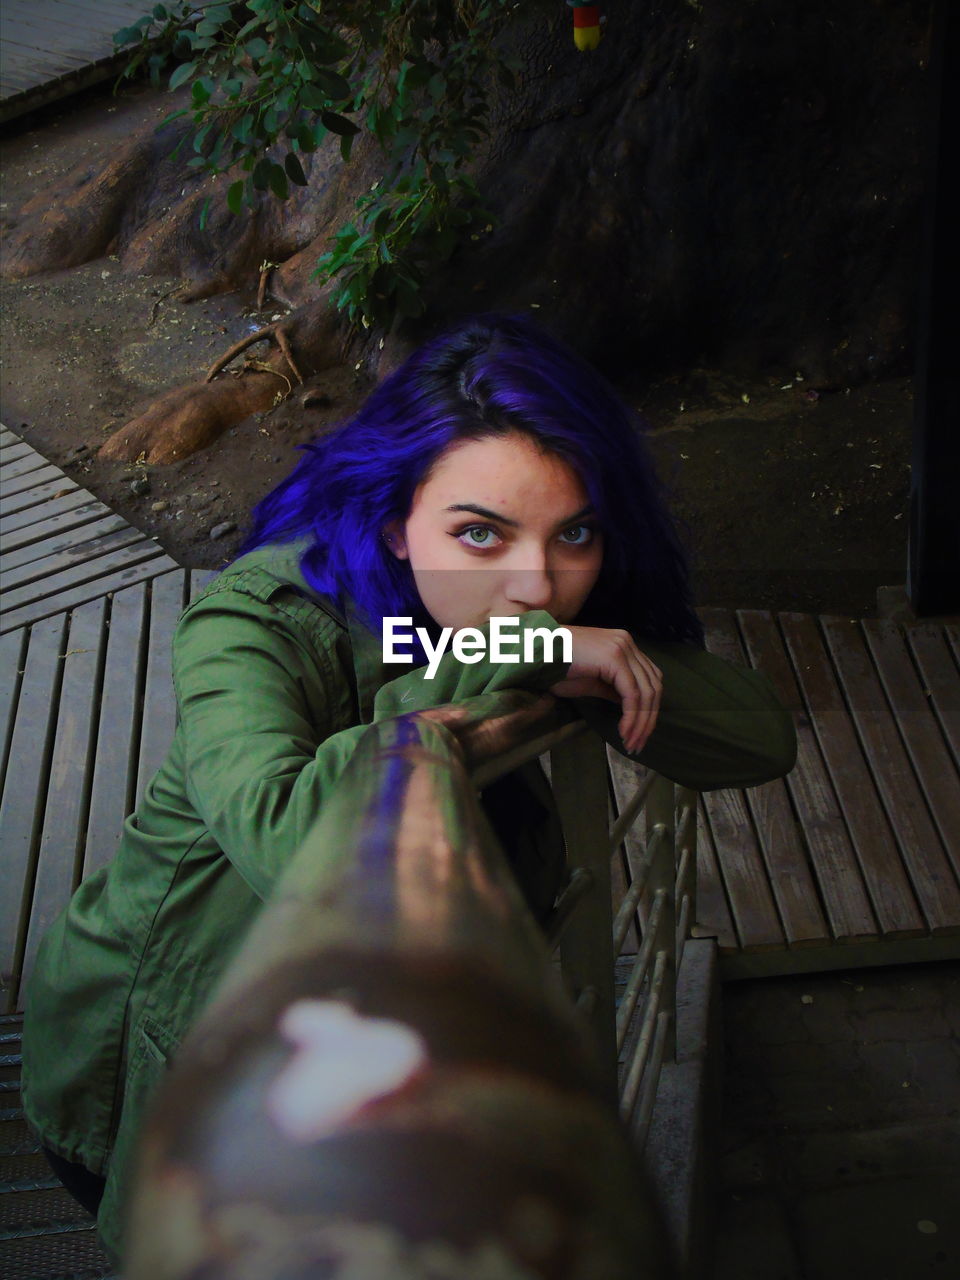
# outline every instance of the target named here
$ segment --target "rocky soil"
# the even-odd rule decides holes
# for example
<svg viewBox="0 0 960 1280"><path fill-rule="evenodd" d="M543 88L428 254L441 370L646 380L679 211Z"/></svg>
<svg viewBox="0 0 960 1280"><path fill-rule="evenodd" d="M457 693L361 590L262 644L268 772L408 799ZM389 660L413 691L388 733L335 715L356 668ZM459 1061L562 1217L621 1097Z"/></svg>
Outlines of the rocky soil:
<svg viewBox="0 0 960 1280"><path fill-rule="evenodd" d="M875 613L877 587L905 582L912 398L910 379L888 378L851 387L816 385L802 369L784 368L746 376L733 369L681 369L643 380L625 366L620 390L648 418L653 452L674 493L675 509L687 528L698 603L868 615ZM276 308L257 314L252 279L249 294L232 293L183 306L173 298L178 279L125 275L109 255L85 266L3 286L3 363L0 411L5 423L188 566L213 568L227 560L239 542L248 511L294 464L297 446L347 417L368 389L352 368L338 369L232 430L204 452L165 467L106 463L96 453L109 434L166 388L197 376L231 343L278 315ZM45 184L61 182L81 156L95 163L144 119L161 118L169 105L164 96L138 86L113 97L104 89L11 126L3 143L2 226L14 226L22 203Z"/></svg>

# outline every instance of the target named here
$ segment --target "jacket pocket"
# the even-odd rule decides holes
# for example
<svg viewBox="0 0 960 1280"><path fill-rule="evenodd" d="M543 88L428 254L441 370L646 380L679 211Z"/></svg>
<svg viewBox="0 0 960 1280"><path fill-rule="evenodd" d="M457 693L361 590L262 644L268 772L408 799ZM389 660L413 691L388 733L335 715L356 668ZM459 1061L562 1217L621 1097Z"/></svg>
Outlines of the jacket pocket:
<svg viewBox="0 0 960 1280"><path fill-rule="evenodd" d="M128 1201L133 1185L139 1143L144 1121L150 1111L156 1091L163 1082L179 1044L177 1038L155 1019L145 1015L135 1024L129 1047L129 1061L125 1072L123 1095L114 1144L107 1172L107 1182L98 1217L100 1240L114 1261L121 1255L121 1229L128 1213Z"/></svg>
<svg viewBox="0 0 960 1280"><path fill-rule="evenodd" d="M134 1057L138 1062L143 1060L156 1066L165 1067L169 1066L173 1056L179 1046L178 1040L164 1026L154 1019L146 1015L140 1020L135 1039Z"/></svg>

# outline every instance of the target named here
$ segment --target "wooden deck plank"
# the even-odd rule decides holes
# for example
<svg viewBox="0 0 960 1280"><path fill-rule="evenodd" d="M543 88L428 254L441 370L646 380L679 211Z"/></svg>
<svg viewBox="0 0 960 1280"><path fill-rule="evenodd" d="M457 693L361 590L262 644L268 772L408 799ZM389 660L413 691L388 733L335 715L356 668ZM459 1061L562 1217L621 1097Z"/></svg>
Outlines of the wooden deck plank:
<svg viewBox="0 0 960 1280"><path fill-rule="evenodd" d="M17 497L8 502L4 493L4 513L0 520L0 538L5 539L7 531L12 531L46 518L49 504L73 493L78 490L78 486L61 475ZM88 499L93 497L89 494L84 494Z"/></svg>
<svg viewBox="0 0 960 1280"><path fill-rule="evenodd" d="M137 780L136 803L140 802L146 788L165 758L173 739L176 722L176 705L173 693L172 656L172 640L175 627L184 606L184 596L187 584L185 571L179 570L153 579L150 588L150 617Z"/></svg>
<svg viewBox="0 0 960 1280"><path fill-rule="evenodd" d="M25 445L17 445L4 451L0 463L0 486L5 485L7 481L40 468L47 464L47 460Z"/></svg>
<svg viewBox="0 0 960 1280"><path fill-rule="evenodd" d="M763 864L758 841L741 791L712 791L704 795L704 807L733 920L741 949L754 951L786 947L786 939Z"/></svg>
<svg viewBox="0 0 960 1280"><path fill-rule="evenodd" d="M111 603L101 697L101 709L94 755L94 768L83 867L84 877L104 865L113 857L124 820L132 808L136 782L135 769L139 757L141 641L146 620L147 591L145 582L115 594Z"/></svg>
<svg viewBox="0 0 960 1280"><path fill-rule="evenodd" d="M9 29L0 33L7 58L15 63L29 61L34 67L41 67L49 74L63 73L80 69L94 59L74 51L67 53L66 49L46 47L47 43L39 44L31 40L26 33L19 31L15 32Z"/></svg>
<svg viewBox="0 0 960 1280"><path fill-rule="evenodd" d="M740 610L737 615L751 661L769 677L783 705L790 710L796 728L798 743L797 765L784 780L803 833L805 847L833 937L841 942L877 937L878 928L858 862L802 696L777 629L767 611Z"/></svg>
<svg viewBox="0 0 960 1280"><path fill-rule="evenodd" d="M22 902L32 891L36 853L48 777L50 733L60 688L65 617L60 615L32 629L29 640L0 807L0 828L3 832L4 881L15 890L0 895L0 979L14 1004L13 975L20 933Z"/></svg>
<svg viewBox="0 0 960 1280"><path fill-rule="evenodd" d="M860 868L883 936L914 937L925 933L925 925L871 776L856 736L814 618L809 615L782 613L779 617L795 671L858 858Z"/></svg>
<svg viewBox="0 0 960 1280"><path fill-rule="evenodd" d="M45 502L38 503L9 515L4 508L0 508L0 536L3 546L8 549L26 539L34 539L38 536L43 536L45 523L81 506L94 504L99 501L88 491L75 486L70 488L60 496L54 497L52 493Z"/></svg>
<svg viewBox="0 0 960 1280"><path fill-rule="evenodd" d="M39 537L0 553L0 576L46 560L52 555L63 555L74 558L85 553L96 540L124 529L131 530L131 526L119 515L109 513L80 527L61 532L55 532L44 537ZM9 580L4 579L5 587ZM140 531L133 530L134 535Z"/></svg>
<svg viewBox="0 0 960 1280"><path fill-rule="evenodd" d="M738 952L737 938L724 889L722 877L712 836L706 816L701 795L697 803L697 903L696 918L693 937L716 937L718 948L723 952Z"/></svg>
<svg viewBox="0 0 960 1280"><path fill-rule="evenodd" d="M16 0L5 0L0 19L0 117L5 121L29 109L57 99L116 74L130 56L131 50L117 50L112 39L113 33L144 15L151 6L143 0Z"/></svg>
<svg viewBox="0 0 960 1280"><path fill-rule="evenodd" d="M31 449L25 440L18 440L16 435L10 435L8 430L8 437L0 448L0 477L6 467L25 458L40 457L35 448Z"/></svg>
<svg viewBox="0 0 960 1280"><path fill-rule="evenodd" d="M822 628L878 792L900 851L900 856L930 931L934 934L960 931L960 889L934 827L862 635L859 620L828 616L822 618Z"/></svg>
<svg viewBox="0 0 960 1280"><path fill-rule="evenodd" d="M929 692L931 707L938 721L949 748L955 767L960 768L960 681L955 660L951 652L951 628L944 630L932 624L907 628L906 635L908 644L920 671L925 690Z"/></svg>
<svg viewBox="0 0 960 1280"><path fill-rule="evenodd" d="M31 545L44 542L48 537L52 539L102 518L115 518L112 511L83 490L77 490L47 505L47 513L43 515L44 507L32 509L32 519L15 528L7 527L3 534L3 546L7 554Z"/></svg>
<svg viewBox="0 0 960 1280"><path fill-rule="evenodd" d="M5 0L3 21L0 25L0 34L6 39L8 33L28 34L31 38L30 43L53 48L58 38L68 38L87 43L83 46L93 48L95 41L106 39L105 52L113 49L112 36L114 31L130 23L149 11L151 5L117 0L105 4L102 0Z"/></svg>
<svg viewBox="0 0 960 1280"><path fill-rule="evenodd" d="M63 681L60 693L49 779L32 902L21 965L21 985L29 979L40 940L69 899L79 880L93 760L91 749L100 700L98 675L104 638L107 602L101 599L79 606L71 615L63 660Z"/></svg>
<svg viewBox="0 0 960 1280"><path fill-rule="evenodd" d="M785 783L780 779L745 790L746 799L759 839L760 852L789 947L827 940L830 934L804 847L791 807ZM749 667L753 659L744 652L734 615L718 610L712 616L710 627L710 648L718 655L735 664ZM772 616L768 613L763 621L769 630L775 629ZM760 619L754 618L754 627L760 626ZM799 710L791 705L791 712Z"/></svg>
<svg viewBox="0 0 960 1280"><path fill-rule="evenodd" d="M71 608L90 599L132 585L138 581L151 578L176 566L154 543L138 543L96 561L85 562L74 570L55 575L46 581L46 591L37 595L29 585L8 594L16 599L5 599L0 629L9 630L62 610Z"/></svg>
<svg viewBox="0 0 960 1280"><path fill-rule="evenodd" d="M147 547L154 553L160 549L139 530L119 518L114 518L113 527L100 532L84 531L82 539L57 548L48 546L48 554L27 559L19 564L3 566L3 589L5 602L16 589L30 589L20 602L47 593L49 581L62 581L63 572L73 569L80 570L76 580L85 580L99 576L96 565L102 562L109 564L107 571L115 566L113 560L125 561L131 557L119 557L117 553ZM85 567L88 563L94 571L87 574Z"/></svg>
<svg viewBox="0 0 960 1280"><path fill-rule="evenodd" d="M89 24L85 26L70 20L53 23L33 6L29 9L10 7L7 0L4 16L0 20L0 41L14 48L40 53L55 57L69 57L83 65L114 52L112 33L100 32L92 33ZM67 6L60 6L65 12Z"/></svg>
<svg viewBox="0 0 960 1280"><path fill-rule="evenodd" d="M28 637L26 630L22 629L0 636L0 794L3 787L13 733L14 715L18 698Z"/></svg>
<svg viewBox="0 0 960 1280"><path fill-rule="evenodd" d="M25 475L15 476L8 482L4 479L3 488L4 510L10 514L43 500L43 496L35 496L42 490L45 494L48 483L59 483L63 486L78 487L58 467L49 463Z"/></svg>
<svg viewBox="0 0 960 1280"><path fill-rule="evenodd" d="M126 25L147 13L151 7L148 3L144 8L144 0L14 0L10 7L28 7L38 14L48 14L55 20L71 20L90 27L119 19L121 26Z"/></svg>
<svg viewBox="0 0 960 1280"><path fill-rule="evenodd" d="M705 794L703 800L731 912L741 947L751 950L786 946L786 937L772 892L755 830L742 791L722 790ZM705 626L707 648L712 652L723 647L722 630L730 611L717 609L702 609L698 612Z"/></svg>
<svg viewBox="0 0 960 1280"><path fill-rule="evenodd" d="M872 657L895 715L897 728L904 741L955 877L960 878L960 772L950 764L947 745L911 660L901 630L889 620L867 619L862 624Z"/></svg>
<svg viewBox="0 0 960 1280"><path fill-rule="evenodd" d="M213 571L206 569L194 569L189 571L188 602L197 598L213 580L217 576L219 571Z"/></svg>

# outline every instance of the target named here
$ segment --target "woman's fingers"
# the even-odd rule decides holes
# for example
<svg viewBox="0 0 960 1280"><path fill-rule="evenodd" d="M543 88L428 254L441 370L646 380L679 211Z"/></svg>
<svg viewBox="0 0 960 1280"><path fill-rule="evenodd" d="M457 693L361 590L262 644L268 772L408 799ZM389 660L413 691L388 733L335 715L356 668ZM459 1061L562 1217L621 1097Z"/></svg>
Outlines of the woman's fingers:
<svg viewBox="0 0 960 1280"><path fill-rule="evenodd" d="M641 652L632 638L628 637L620 652L620 660L611 672L613 686L620 696L623 714L620 721L619 730L626 749L632 753L640 751L655 727L660 705L662 689L662 674L652 661Z"/></svg>
<svg viewBox="0 0 960 1280"><path fill-rule="evenodd" d="M662 690L662 672L640 649L629 633L622 630L574 627L574 660L569 669L567 678L553 687L553 693L567 697L584 696L591 685L598 691L592 695L610 697L621 703L622 713L618 727L625 749L632 754L640 751L654 729L659 712Z"/></svg>

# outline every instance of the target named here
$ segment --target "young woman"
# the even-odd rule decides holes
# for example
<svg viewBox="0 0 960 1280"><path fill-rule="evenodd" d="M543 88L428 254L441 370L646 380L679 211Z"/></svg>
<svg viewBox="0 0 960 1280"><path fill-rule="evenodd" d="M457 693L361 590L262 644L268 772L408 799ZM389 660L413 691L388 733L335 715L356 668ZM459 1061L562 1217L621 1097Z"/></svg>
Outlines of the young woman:
<svg viewBox="0 0 960 1280"><path fill-rule="evenodd" d="M685 562L635 422L608 385L578 357L520 318L480 317L427 344L378 387L352 420L307 448L297 468L259 505L245 550L184 612L173 645L179 723L169 754L123 834L114 862L85 881L44 941L28 992L24 1047L24 1106L64 1182L98 1212L103 1242L117 1252L119 1204L144 1103L289 858L305 838L367 723L500 689L521 688L584 700L578 708L614 745L670 778L697 789L750 786L788 772L796 752L792 723L762 676L707 655L689 596ZM382 662L382 619L408 616L433 642L440 628L483 627L491 617L516 618L519 631L564 623L573 633L573 661L465 662L448 651L434 671ZM488 790L484 802L535 914L548 911L562 879L562 851L549 789L535 762Z"/></svg>

